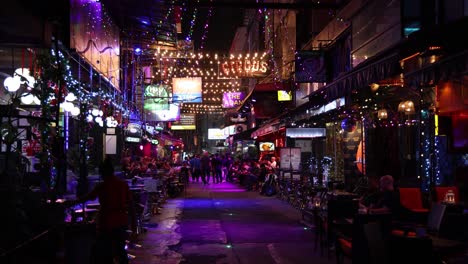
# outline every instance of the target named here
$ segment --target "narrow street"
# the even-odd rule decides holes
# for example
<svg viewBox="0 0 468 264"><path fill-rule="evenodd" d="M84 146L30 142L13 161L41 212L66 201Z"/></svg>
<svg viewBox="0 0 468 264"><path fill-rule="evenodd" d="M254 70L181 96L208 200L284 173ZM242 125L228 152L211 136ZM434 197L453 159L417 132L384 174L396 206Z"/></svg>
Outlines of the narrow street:
<svg viewBox="0 0 468 264"><path fill-rule="evenodd" d="M136 257L130 263L263 263L335 263L334 257L328 260L326 256L320 257L320 250L314 250L314 235L312 230L300 224L300 212L286 203L274 197L264 197L255 192L247 192L236 184L227 183L204 185L200 183L191 183L185 195L167 201L161 214L152 218L148 225L148 230L139 240L140 248L131 249L130 253Z"/></svg>

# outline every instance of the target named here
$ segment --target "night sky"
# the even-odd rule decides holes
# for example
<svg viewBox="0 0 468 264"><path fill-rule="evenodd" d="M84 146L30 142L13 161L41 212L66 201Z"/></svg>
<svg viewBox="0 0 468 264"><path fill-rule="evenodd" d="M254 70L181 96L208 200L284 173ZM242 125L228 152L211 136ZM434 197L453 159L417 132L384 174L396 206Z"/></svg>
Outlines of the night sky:
<svg viewBox="0 0 468 264"><path fill-rule="evenodd" d="M244 11L243 9L233 8L212 8L212 14L209 20L208 33L203 43L203 51L216 52L228 52L237 28L242 24ZM192 38L195 46L195 51L200 51L204 28L207 21L209 10L208 8L197 9L197 17ZM193 16L193 9L188 9L183 14L182 22L183 26L183 30L182 34L179 34L179 38L185 38L189 32L190 26L190 22Z"/></svg>

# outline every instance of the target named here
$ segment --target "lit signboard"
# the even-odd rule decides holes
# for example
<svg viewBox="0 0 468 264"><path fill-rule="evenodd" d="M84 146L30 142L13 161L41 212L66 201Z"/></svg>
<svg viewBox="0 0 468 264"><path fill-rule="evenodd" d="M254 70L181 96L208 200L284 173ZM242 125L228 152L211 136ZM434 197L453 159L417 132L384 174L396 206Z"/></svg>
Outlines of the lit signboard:
<svg viewBox="0 0 468 264"><path fill-rule="evenodd" d="M174 121L179 118L180 110L178 104L171 103L172 95L170 87L166 85L149 85L145 87L144 94L144 110L145 116L147 121Z"/></svg>
<svg viewBox="0 0 468 264"><path fill-rule="evenodd" d="M291 91L279 90L277 92L278 97L278 101L292 101L292 95Z"/></svg>
<svg viewBox="0 0 468 264"><path fill-rule="evenodd" d="M137 123L129 123L125 129L125 135L132 137L141 137L141 133L142 133L141 129L141 125Z"/></svg>
<svg viewBox="0 0 468 264"><path fill-rule="evenodd" d="M133 137L126 137L125 140L126 142L133 143L139 143L141 142L141 138Z"/></svg>
<svg viewBox="0 0 468 264"><path fill-rule="evenodd" d="M196 115L194 114L181 114L179 120L174 122L171 127L171 130L195 130L196 128L195 122L196 118Z"/></svg>
<svg viewBox="0 0 468 264"><path fill-rule="evenodd" d="M203 102L202 101L202 77L188 77L186 78L173 78L173 101L176 102L199 103Z"/></svg>
<svg viewBox="0 0 468 264"><path fill-rule="evenodd" d="M308 138L325 137L326 135L326 129L324 128L287 128L286 131L286 137L295 138Z"/></svg>
<svg viewBox="0 0 468 264"><path fill-rule="evenodd" d="M216 128L209 128L208 131L208 139L211 140L223 140L227 138L227 135L225 135L224 130Z"/></svg>
<svg viewBox="0 0 468 264"><path fill-rule="evenodd" d="M273 151L275 150L275 146L273 142L260 142L259 145L259 150L262 151Z"/></svg>
<svg viewBox="0 0 468 264"><path fill-rule="evenodd" d="M223 94L223 98L222 102L223 108L234 108L240 105L245 98L245 96L244 92L228 92Z"/></svg>
<svg viewBox="0 0 468 264"><path fill-rule="evenodd" d="M156 121L160 122L169 121L175 121L179 119L180 115L180 109L179 105L171 103L170 105L169 103L169 109L163 110L157 110L145 111L145 117L147 121Z"/></svg>
<svg viewBox="0 0 468 264"><path fill-rule="evenodd" d="M220 64L220 77L253 77L266 76L268 72L269 67L268 62L260 57L245 57L243 58L227 60L221 63Z"/></svg>

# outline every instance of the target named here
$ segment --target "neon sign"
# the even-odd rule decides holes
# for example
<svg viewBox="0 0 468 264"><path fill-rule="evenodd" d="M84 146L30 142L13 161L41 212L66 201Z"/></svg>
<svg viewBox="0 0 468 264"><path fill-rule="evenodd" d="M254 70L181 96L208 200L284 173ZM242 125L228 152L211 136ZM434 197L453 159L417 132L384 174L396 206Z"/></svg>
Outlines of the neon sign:
<svg viewBox="0 0 468 264"><path fill-rule="evenodd" d="M266 75L268 68L268 63L259 59L246 59L242 60L232 60L226 61L220 64L220 68L221 72L224 76L231 76L244 77L259 76Z"/></svg>

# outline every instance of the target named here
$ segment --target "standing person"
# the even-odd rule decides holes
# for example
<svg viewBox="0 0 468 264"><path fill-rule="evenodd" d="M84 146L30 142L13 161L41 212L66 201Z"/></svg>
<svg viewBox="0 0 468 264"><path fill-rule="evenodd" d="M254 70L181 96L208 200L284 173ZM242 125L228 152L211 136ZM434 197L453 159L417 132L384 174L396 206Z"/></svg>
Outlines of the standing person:
<svg viewBox="0 0 468 264"><path fill-rule="evenodd" d="M114 175L114 168L111 160L107 157L100 166L100 171L103 181L97 185L91 192L71 203L83 203L90 200L99 199L100 207L97 219L97 240L94 249L94 256L93 263L114 263L115 259L118 259L118 263L128 263L128 257L125 249L126 231L129 225L129 219L131 224L131 229L135 234L136 226L136 221L132 198L132 194L129 189L128 184Z"/></svg>
<svg viewBox="0 0 468 264"><path fill-rule="evenodd" d="M201 173L201 167L200 158L198 154L197 154L190 160L190 164L192 176L192 181L195 182L199 182L200 175Z"/></svg>
<svg viewBox="0 0 468 264"><path fill-rule="evenodd" d="M213 181L217 183L221 183L222 181L222 160L218 152L217 154L216 152L215 156L212 161L213 165L214 173L214 177Z"/></svg>
<svg viewBox="0 0 468 264"><path fill-rule="evenodd" d="M231 169L232 164L232 160L229 155L230 154L226 153L225 154L222 159L222 176L225 180L227 183L228 179L228 176L229 172Z"/></svg>
<svg viewBox="0 0 468 264"><path fill-rule="evenodd" d="M201 169L201 174L202 180L204 184L208 184L209 182L210 177L211 163L210 158L208 152L204 152L202 158L200 159Z"/></svg>

